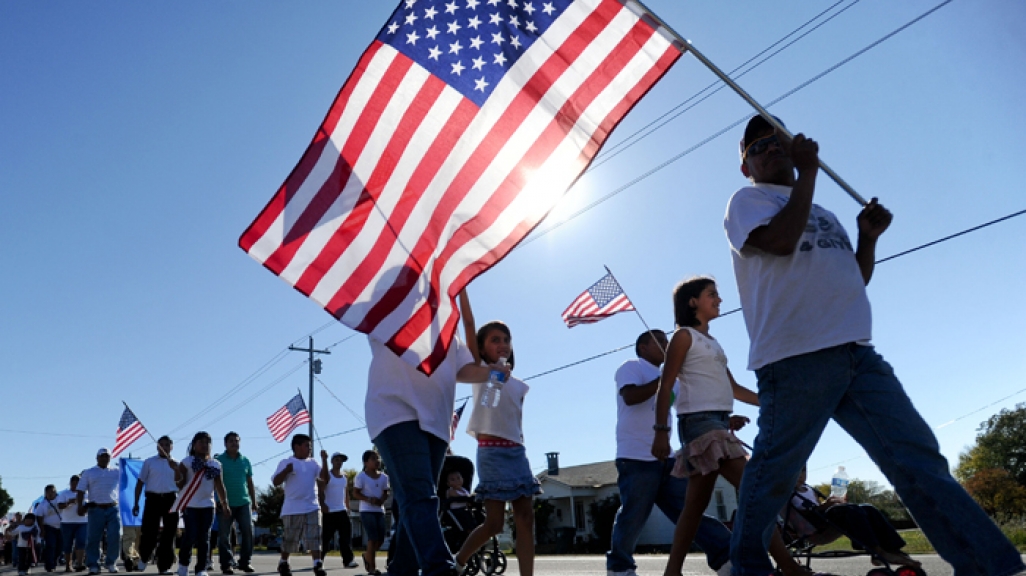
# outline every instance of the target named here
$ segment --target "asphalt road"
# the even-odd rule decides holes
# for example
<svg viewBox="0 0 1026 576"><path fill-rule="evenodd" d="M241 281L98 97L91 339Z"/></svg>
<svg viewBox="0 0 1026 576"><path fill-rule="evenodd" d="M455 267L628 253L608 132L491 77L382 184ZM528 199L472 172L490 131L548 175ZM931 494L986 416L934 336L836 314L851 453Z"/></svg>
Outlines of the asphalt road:
<svg viewBox="0 0 1026 576"><path fill-rule="evenodd" d="M605 558L601 555L575 556L555 556L538 556L535 562L535 574L542 576L583 575L605 576ZM838 559L813 559L812 568L818 572L826 572L840 576L864 576L872 567L867 556ZM637 555L638 574L645 576L657 576L661 574L666 562L666 555ZM937 555L916 555L928 576L953 576L953 569ZM275 575L278 555L274 553L257 553L252 560L258 575ZM705 563L705 557L700 554L691 554L684 567L685 576L709 576L714 574ZM361 576L366 573L362 568L346 569L341 566L341 559L337 556L329 556L326 565L329 576ZM312 576L311 559L304 555L293 555L290 562L293 573L302 576ZM505 575L518 576L516 558L509 558ZM17 574L10 566L2 566L0 574ZM146 572L133 574L156 576L156 570L151 566ZM42 568L33 568L29 574L46 574ZM379 568L384 566L384 553L378 557ZM215 567L209 576L221 576L220 571ZM64 574L60 571L54 575Z"/></svg>

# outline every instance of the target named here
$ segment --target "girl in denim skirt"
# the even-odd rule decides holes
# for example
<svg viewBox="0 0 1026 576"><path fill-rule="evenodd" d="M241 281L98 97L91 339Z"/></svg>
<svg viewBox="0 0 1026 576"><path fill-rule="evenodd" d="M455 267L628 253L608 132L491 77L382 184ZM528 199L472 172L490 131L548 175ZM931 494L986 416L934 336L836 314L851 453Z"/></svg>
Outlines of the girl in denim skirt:
<svg viewBox="0 0 1026 576"><path fill-rule="evenodd" d="M673 294L675 321L678 327L668 345L655 406L655 435L651 453L661 460L669 457L671 452L667 422L675 377L680 384L675 406L678 417L678 431L682 447L673 474L689 477L685 505L677 522L669 559L664 574L670 576L680 575L703 513L711 499L717 477L723 475L735 488L739 486L748 454L733 433L749 421L747 417L731 415L735 399L758 407L757 393L738 384L727 367L727 358L719 344L709 333L709 322L719 316L720 299L713 278L696 276L677 285ZM786 576L799 576L808 572L792 559L779 535L775 533L769 550Z"/></svg>
<svg viewBox="0 0 1026 576"><path fill-rule="evenodd" d="M511 501L516 528L516 547L520 576L533 576L534 530L533 495L541 493L540 484L532 473L523 444L522 421L522 406L528 387L524 382L510 375L499 391L496 402L481 403L487 386L475 384L473 396L474 407L466 431L478 440L477 469L479 480L475 493L477 498L484 501L486 518L484 522L472 531L457 554L456 561L462 568L476 551L492 537L502 531L504 524L506 503ZM512 369L514 363L510 330L504 323L497 321L489 322L474 334L474 322L465 290L459 297L468 342L476 342L476 347L470 346L476 360L495 365L503 357Z"/></svg>

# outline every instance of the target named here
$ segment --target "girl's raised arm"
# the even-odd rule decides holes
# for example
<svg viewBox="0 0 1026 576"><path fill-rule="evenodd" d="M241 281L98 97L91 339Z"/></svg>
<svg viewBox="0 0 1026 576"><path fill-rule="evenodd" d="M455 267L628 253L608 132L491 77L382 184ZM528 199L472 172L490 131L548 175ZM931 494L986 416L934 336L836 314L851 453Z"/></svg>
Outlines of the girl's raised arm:
<svg viewBox="0 0 1026 576"><path fill-rule="evenodd" d="M656 432L651 451L652 455L661 460L669 457L671 453L669 437L670 427L666 425L669 416L670 400L674 383L689 350L692 344L692 337L688 330L680 328L673 335L668 345L656 395L655 418L654 424Z"/></svg>
<svg viewBox="0 0 1026 576"><path fill-rule="evenodd" d="M481 359L477 344L476 327L475 321L470 304L466 288L459 293L458 298L462 322L464 327L465 337L465 343L470 350L476 363L480 364Z"/></svg>

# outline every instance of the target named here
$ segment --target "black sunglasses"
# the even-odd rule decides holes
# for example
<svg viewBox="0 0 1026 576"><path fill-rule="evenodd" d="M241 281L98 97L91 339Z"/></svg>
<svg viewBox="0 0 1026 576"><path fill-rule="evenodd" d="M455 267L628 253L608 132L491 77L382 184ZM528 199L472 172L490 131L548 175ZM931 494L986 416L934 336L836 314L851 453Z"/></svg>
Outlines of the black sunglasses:
<svg viewBox="0 0 1026 576"><path fill-rule="evenodd" d="M759 155L767 151L772 144L781 144L775 133L773 134L756 140L746 147L744 153L744 157Z"/></svg>

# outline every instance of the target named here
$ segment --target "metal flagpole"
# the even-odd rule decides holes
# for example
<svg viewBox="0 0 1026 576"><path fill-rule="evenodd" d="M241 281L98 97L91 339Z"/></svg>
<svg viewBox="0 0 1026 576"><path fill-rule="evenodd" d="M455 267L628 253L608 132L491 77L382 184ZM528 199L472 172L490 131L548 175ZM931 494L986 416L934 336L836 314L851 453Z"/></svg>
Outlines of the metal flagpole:
<svg viewBox="0 0 1026 576"><path fill-rule="evenodd" d="M620 288L624 295L630 302L636 313L655 343L660 347L664 354L664 358L667 351L655 336L652 330L642 316L639 310L634 306L633 302L626 293L622 286L608 267L604 265L604 267Z"/></svg>
<svg viewBox="0 0 1026 576"><path fill-rule="evenodd" d="M625 5L629 8L633 5L638 8L639 16L651 18L657 25L663 28L669 33L681 44L680 49L682 53L689 52L745 100L771 125L780 133L784 135L789 139L793 139L793 134L751 96L724 72L696 49L692 43L684 38L639 0L626 0ZM867 205L867 201L821 159L819 161L820 168L857 202L862 206Z"/></svg>

